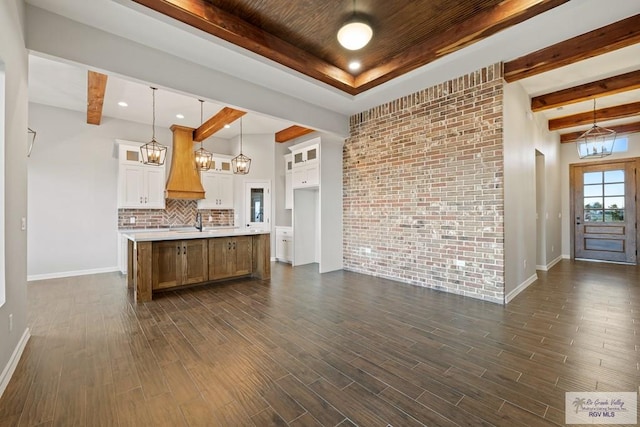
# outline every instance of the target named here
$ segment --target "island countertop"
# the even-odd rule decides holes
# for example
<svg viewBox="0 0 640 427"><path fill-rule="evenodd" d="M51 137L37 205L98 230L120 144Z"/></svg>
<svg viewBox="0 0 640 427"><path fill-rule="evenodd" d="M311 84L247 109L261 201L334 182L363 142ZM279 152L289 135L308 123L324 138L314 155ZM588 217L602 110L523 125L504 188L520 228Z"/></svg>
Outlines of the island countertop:
<svg viewBox="0 0 640 427"><path fill-rule="evenodd" d="M205 239L220 237L229 237L253 235L270 234L268 230L251 229L230 227L206 228L199 232L196 228L190 229L139 231L132 230L124 233L121 235L134 242L146 242L176 240Z"/></svg>

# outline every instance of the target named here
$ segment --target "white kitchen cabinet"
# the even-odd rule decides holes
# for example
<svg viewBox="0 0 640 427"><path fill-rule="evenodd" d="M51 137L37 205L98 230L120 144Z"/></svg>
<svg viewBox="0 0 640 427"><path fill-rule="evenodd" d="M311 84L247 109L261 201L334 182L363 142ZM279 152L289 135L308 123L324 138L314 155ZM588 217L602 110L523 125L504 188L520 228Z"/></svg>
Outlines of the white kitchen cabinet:
<svg viewBox="0 0 640 427"><path fill-rule="evenodd" d="M299 188L314 187L319 185L320 170L319 151L319 143L307 146L296 149L292 149L293 164L292 165L292 188Z"/></svg>
<svg viewBox="0 0 640 427"><path fill-rule="evenodd" d="M313 187L317 187L319 184L319 163L313 163L311 164L305 165L297 167L294 167L292 174L292 189L298 188Z"/></svg>
<svg viewBox="0 0 640 427"><path fill-rule="evenodd" d="M201 172L201 180L205 193L205 199L198 200L198 209L234 209L234 188L233 173L228 173L218 172L214 170L210 170Z"/></svg>
<svg viewBox="0 0 640 427"><path fill-rule="evenodd" d="M293 209L293 183L292 176L293 158L292 154L288 154L284 156L285 162L285 209Z"/></svg>
<svg viewBox="0 0 640 427"><path fill-rule="evenodd" d="M214 153L213 155L211 168L210 171L212 171L227 174L232 174L232 166L231 162L232 158L231 156L226 156Z"/></svg>
<svg viewBox="0 0 640 427"><path fill-rule="evenodd" d="M118 192L118 208L161 209L165 209L165 199L164 195L165 181L165 166L156 166L144 165L141 160L139 149L139 145L128 145L120 144L119 149Z"/></svg>
<svg viewBox="0 0 640 427"><path fill-rule="evenodd" d="M292 148L293 164L293 168L301 166L304 164L309 164L313 163L318 162L319 158L319 144L314 144L302 148L296 149Z"/></svg>
<svg viewBox="0 0 640 427"><path fill-rule="evenodd" d="M293 234L292 227L282 227L278 226L275 227L276 233L276 260L285 262L292 263L293 259Z"/></svg>

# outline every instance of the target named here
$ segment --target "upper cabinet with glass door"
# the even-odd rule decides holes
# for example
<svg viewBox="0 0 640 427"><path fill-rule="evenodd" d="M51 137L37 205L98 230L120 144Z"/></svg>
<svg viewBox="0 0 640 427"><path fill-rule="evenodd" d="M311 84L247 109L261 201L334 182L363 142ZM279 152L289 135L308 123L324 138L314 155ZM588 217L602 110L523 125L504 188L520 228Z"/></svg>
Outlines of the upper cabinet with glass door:
<svg viewBox="0 0 640 427"><path fill-rule="evenodd" d="M293 158L292 173L292 188L296 188L315 187L319 185L320 161L320 147L319 138L305 143L290 147L291 153Z"/></svg>

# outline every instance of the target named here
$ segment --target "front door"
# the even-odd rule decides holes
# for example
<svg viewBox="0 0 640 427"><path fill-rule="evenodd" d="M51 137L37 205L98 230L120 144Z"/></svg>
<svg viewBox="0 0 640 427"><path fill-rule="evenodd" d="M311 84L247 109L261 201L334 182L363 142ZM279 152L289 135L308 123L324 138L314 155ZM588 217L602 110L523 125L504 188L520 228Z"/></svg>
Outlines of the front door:
<svg viewBox="0 0 640 427"><path fill-rule="evenodd" d="M574 244L574 258L619 262L636 263L637 258L636 235L636 160L605 163L572 165L571 170L573 200Z"/></svg>

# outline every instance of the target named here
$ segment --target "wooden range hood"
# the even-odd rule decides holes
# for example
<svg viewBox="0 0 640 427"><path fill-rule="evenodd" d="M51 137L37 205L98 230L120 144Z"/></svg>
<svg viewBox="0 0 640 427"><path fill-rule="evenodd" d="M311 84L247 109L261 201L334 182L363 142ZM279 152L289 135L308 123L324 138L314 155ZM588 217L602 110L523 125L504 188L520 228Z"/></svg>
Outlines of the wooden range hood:
<svg viewBox="0 0 640 427"><path fill-rule="evenodd" d="M205 192L201 182L199 174L195 166L195 158L193 149L194 143L193 139L194 129L187 127L176 125L172 125L170 128L173 133L173 148L170 172L169 177L167 181L165 195L166 199L175 199L196 200L205 198Z"/></svg>

